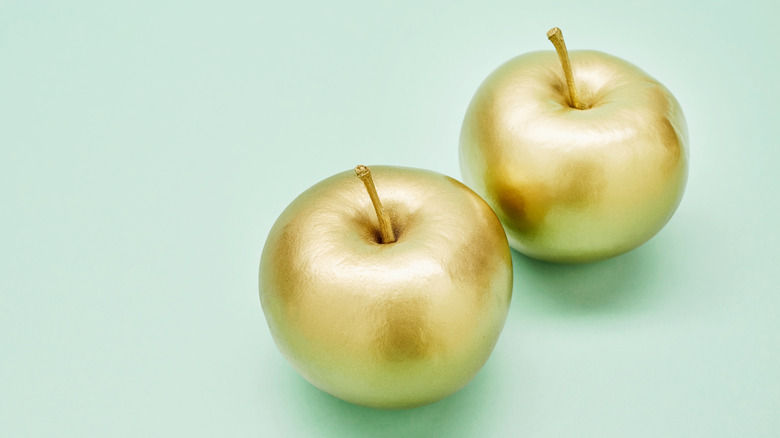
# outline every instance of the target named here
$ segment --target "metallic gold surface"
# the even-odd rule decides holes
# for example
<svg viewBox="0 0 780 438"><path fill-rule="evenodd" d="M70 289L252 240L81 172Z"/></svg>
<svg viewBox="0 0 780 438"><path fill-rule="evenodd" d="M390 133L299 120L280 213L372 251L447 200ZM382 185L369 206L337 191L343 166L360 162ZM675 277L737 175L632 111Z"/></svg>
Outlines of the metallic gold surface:
<svg viewBox="0 0 780 438"><path fill-rule="evenodd" d="M380 244L377 217L363 185L352 170L337 174L311 187L290 204L271 229L260 260L260 298L267 321L278 348L300 374L320 389L353 403L382 408L406 408L434 402L457 391L471 379L487 360L503 327L511 297L512 285L512 264L506 236L494 212L474 192L456 180L431 171L373 165L372 172L377 189L392 222L397 242Z"/></svg>
<svg viewBox="0 0 780 438"><path fill-rule="evenodd" d="M567 87L559 59L552 50L521 55L500 66L479 87L466 113L460 140L460 162L464 180L493 207L505 227L511 246L526 255L548 261L574 263L594 261L617 255L639 246L659 231L672 216L682 197L687 177L688 160L687 127L679 103L665 87L637 67L621 59L596 51L571 51L570 58L583 110L572 108L568 102Z"/></svg>

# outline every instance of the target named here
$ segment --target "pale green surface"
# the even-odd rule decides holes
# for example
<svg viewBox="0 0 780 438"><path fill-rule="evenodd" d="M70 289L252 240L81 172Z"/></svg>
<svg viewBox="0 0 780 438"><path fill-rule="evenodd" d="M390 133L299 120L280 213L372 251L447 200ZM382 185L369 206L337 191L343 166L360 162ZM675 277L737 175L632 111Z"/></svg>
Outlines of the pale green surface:
<svg viewBox="0 0 780 438"><path fill-rule="evenodd" d="M628 2L547 2L463 3L395 2L391 5L308 3L129 1L0 1L0 359L0 436L35 436L502 437L780 437L780 272L776 250L780 242L778 111L780 54L778 8L773 1L712 4L666 0L635 4ZM487 366L467 388L445 401L412 411L386 412L352 406L316 390L296 374L274 347L258 302L256 270L266 234L282 209L310 184L360 163L420 166L458 177L457 140L466 105L481 80L502 62L525 51L551 48L544 32L553 25L562 27L570 49L600 49L636 63L671 88L687 114L691 138L691 170L687 193L675 217L657 237L631 253L603 263L572 267L543 264L515 254L516 290L505 330Z"/></svg>

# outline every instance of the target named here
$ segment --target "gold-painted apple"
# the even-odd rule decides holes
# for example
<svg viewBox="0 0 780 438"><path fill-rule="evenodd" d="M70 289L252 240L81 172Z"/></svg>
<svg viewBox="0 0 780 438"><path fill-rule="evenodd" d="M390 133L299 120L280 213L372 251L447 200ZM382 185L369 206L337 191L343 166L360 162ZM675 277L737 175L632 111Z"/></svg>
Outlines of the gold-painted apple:
<svg viewBox="0 0 780 438"><path fill-rule="evenodd" d="M379 408L406 408L432 403L457 391L473 378L491 354L504 324L512 293L512 266L508 243L501 225L492 209L470 189L454 179L431 171L378 165L371 170L360 165L356 170L336 174L305 191L286 208L270 230L261 258L259 280L260 298L267 322L278 348L300 374L320 389L349 402Z"/></svg>
<svg viewBox="0 0 780 438"><path fill-rule="evenodd" d="M658 232L672 216L681 200L686 185L689 153L686 122L679 104L670 91L655 79L627 61L598 51L572 51L569 58L559 29L553 28L547 34L558 50L527 53L514 58L499 67L481 84L468 107L462 127L460 142L460 163L464 181L489 203L504 225L511 247L531 257L552 262L577 263L595 261L615 256L638 247Z"/></svg>

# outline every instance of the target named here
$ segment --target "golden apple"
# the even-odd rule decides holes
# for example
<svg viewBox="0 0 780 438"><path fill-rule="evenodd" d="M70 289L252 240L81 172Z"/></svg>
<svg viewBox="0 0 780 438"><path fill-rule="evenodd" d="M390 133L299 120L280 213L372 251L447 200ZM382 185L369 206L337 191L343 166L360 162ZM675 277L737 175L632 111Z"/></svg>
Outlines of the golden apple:
<svg viewBox="0 0 780 438"><path fill-rule="evenodd" d="M686 123L680 105L668 89L639 68L619 58L597 51L571 51L570 63L558 29L554 28L547 34L559 50L528 53L511 59L493 72L479 87L468 108L462 127L460 142L460 163L464 181L487 201L496 212L505 228L511 246L526 255L546 261L576 263L605 259L636 248L657 233L672 216L682 197L687 178L688 144Z"/></svg>
<svg viewBox="0 0 780 438"><path fill-rule="evenodd" d="M482 199L462 183L435 172L408 168L377 166L372 168L377 186L373 186L367 167L358 167L359 180L353 171L335 174L305 191L286 208L270 230L261 258L259 280L260 298L269 328L280 351L303 377L319 388L349 402L379 408L407 408L434 402L458 391L477 373L492 352L505 320L512 292L512 266L507 238L495 214ZM380 228L380 221L387 222L389 230Z"/></svg>

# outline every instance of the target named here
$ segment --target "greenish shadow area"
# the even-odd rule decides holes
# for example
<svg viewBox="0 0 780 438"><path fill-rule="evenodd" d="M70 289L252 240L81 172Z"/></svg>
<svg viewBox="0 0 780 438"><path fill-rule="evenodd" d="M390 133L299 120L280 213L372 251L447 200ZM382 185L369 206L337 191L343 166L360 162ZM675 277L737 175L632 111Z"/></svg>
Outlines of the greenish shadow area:
<svg viewBox="0 0 780 438"><path fill-rule="evenodd" d="M513 302L510 312L510 318L519 312L556 313L567 315L592 315L633 312L637 311L662 295L648 288L664 263L662 255L657 253L653 244L649 243L641 247L619 256L599 262L583 264L558 264L535 260L512 249L514 276Z"/></svg>

